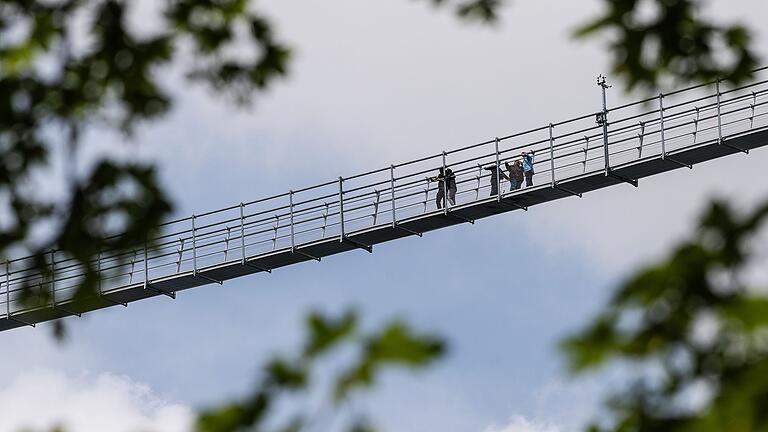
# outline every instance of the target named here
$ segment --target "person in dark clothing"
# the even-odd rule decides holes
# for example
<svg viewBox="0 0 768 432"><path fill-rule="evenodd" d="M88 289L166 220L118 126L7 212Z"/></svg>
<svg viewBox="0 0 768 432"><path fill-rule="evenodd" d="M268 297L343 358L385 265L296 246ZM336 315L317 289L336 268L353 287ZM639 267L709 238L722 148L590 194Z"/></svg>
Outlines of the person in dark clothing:
<svg viewBox="0 0 768 432"><path fill-rule="evenodd" d="M457 190L457 186L455 176L451 169L446 169L445 172L441 166L438 176L428 178L428 180L438 182L438 192L436 198L436 206L439 210L443 207L445 200L445 189L447 184L448 196L448 201L451 205L455 205L455 198Z"/></svg>
<svg viewBox="0 0 768 432"><path fill-rule="evenodd" d="M510 190L518 190L522 185L524 175L522 163L519 159L510 164L505 161L505 166L509 174Z"/></svg>
<svg viewBox="0 0 768 432"><path fill-rule="evenodd" d="M498 195L499 180L498 175L508 180L509 178L506 173L502 170L495 164L488 167L483 168L491 172L490 184L491 188L490 196L494 196Z"/></svg>
<svg viewBox="0 0 768 432"><path fill-rule="evenodd" d="M449 167L446 171L446 180L448 191L448 201L452 206L455 205L456 201L457 186L455 174L453 172Z"/></svg>
<svg viewBox="0 0 768 432"><path fill-rule="evenodd" d="M534 164L534 152L527 152L529 153L521 152L523 169L526 181L526 187L533 186Z"/></svg>

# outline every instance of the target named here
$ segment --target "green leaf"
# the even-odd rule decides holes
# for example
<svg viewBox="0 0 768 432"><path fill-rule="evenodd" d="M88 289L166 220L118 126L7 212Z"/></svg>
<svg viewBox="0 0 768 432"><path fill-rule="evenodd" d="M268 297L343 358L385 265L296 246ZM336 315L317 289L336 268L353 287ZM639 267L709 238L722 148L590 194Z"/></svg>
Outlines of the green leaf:
<svg viewBox="0 0 768 432"><path fill-rule="evenodd" d="M425 335L416 335L404 324L400 322L394 322L380 332L369 337L366 342L362 355L358 362L339 377L336 384L335 399L339 401L347 397L350 392L355 388L371 386L377 374L382 367L390 365L403 365L413 368L418 368L426 366L443 355L445 351L445 343L437 337Z"/></svg>
<svg viewBox="0 0 768 432"><path fill-rule="evenodd" d="M717 306L717 310L723 318L730 322L738 325L741 330L750 332L760 328L764 328L768 327L768 298L763 297L745 296L738 296L722 304Z"/></svg>
<svg viewBox="0 0 768 432"><path fill-rule="evenodd" d="M431 336L414 334L408 326L400 322L395 322L387 327L380 333L370 338L367 344L366 359L373 363L399 363L415 367L425 365L441 356L445 350L445 344L441 339Z"/></svg>
<svg viewBox="0 0 768 432"><path fill-rule="evenodd" d="M308 373L305 367L299 364L293 364L281 359L274 359L266 366L266 381L269 386L294 390L306 387Z"/></svg>
<svg viewBox="0 0 768 432"><path fill-rule="evenodd" d="M311 358L318 356L333 348L339 343L354 333L357 325L357 317L354 312L350 311L337 319L327 318L316 312L310 314L307 321L307 326L310 332L309 338L304 348L304 357Z"/></svg>

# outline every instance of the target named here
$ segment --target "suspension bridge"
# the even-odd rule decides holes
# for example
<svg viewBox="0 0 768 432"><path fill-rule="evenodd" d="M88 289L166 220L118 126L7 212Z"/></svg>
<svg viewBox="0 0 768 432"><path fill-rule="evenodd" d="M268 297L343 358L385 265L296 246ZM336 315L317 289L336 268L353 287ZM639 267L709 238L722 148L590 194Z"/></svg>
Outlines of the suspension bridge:
<svg viewBox="0 0 768 432"><path fill-rule="evenodd" d="M697 164L768 145L768 67L756 70L754 81L740 87L724 89L719 82L694 86L615 107L606 105L604 78L599 80L603 94L603 109L588 114L444 152L264 198L164 223L157 238L132 250L104 251L91 259L102 276L98 285L98 295L86 302L73 300L74 293L85 277L80 263L52 249L45 259L51 270L41 274L34 265L34 257L21 257L0 264L0 331L83 314L96 309L122 305L156 296L175 297L179 291L208 284L221 284L231 279L356 250L372 252L374 245L476 220L511 211L526 211L531 206L626 183L637 187L639 179L673 170L693 168ZM507 163L520 158L521 152L534 152L534 185L512 190L499 174ZM454 171L458 190L455 203L437 208L438 183L429 180L442 167ZM36 307L22 301L20 294L28 285L49 291L50 301Z"/></svg>

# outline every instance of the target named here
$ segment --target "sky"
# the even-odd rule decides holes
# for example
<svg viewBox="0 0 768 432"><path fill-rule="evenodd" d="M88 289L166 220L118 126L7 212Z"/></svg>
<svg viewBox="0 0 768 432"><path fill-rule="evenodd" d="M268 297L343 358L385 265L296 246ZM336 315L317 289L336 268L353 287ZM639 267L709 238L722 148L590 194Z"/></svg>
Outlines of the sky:
<svg viewBox="0 0 768 432"><path fill-rule="evenodd" d="M372 255L359 251L180 293L176 300L160 297L67 320L69 338L62 344L52 339L49 324L1 333L3 362L0 374L0 431L64 424L79 431L136 430L181 431L189 426L193 410L244 394L257 379L259 366L276 353L291 353L302 341L304 316L310 309L337 313L353 307L361 312L368 329L394 318L404 318L418 329L440 334L450 343L447 357L425 373L401 371L386 374L374 394L358 399L355 409L369 412L382 429L398 431L571 432L599 414L599 402L607 390L619 388L622 378L610 373L571 380L565 373L557 342L586 324L606 301L613 287L640 265L653 261L686 235L708 198L725 195L743 206L768 195L764 174L768 151L760 150L643 180L639 188L623 185L479 221L378 246ZM449 10L435 10L426 2L391 0L386 2L265 0L258 2L275 21L278 34L296 50L289 76L258 97L252 109L238 111L205 90L187 86L176 75L166 79L178 102L165 120L144 126L127 145L121 138L100 134L88 136L92 145L113 145L156 162L180 216L214 209L527 129L599 109L600 94L594 77L609 70L606 40L572 41L571 30L600 11L600 1L515 1L506 6L497 25L489 27L459 22ZM743 21L755 31L755 47L768 62L768 34L759 18L766 16L768 5L758 0L711 1L705 12L724 21ZM608 93L611 105L634 99L618 86Z"/></svg>

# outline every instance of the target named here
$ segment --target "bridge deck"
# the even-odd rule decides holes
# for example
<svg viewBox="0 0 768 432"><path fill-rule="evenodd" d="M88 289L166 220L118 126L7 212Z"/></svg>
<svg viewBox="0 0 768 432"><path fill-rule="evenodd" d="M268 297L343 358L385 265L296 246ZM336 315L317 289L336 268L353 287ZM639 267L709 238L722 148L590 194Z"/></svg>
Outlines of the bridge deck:
<svg viewBox="0 0 768 432"><path fill-rule="evenodd" d="M230 207L162 224L160 237L128 251L104 251L85 263L54 250L44 256L46 271L39 271L39 259L24 257L5 262L5 273L0 276L0 331L62 318L161 295L173 297L180 291L355 250L370 250L378 244L468 222L624 183L638 184L636 180L768 145L768 78L739 88L722 91L719 86L696 86L657 97L653 106L641 101L399 164ZM504 191L506 184L497 174L511 171L506 164L519 160L521 151L535 154L535 187ZM453 171L457 188L456 201L446 210L437 208L436 196L446 180L429 179L438 168ZM72 300L83 279L85 264L100 271L99 295L87 301ZM30 285L48 291L53 301L35 306L24 301L20 294ZM756 72L768 74L768 67Z"/></svg>
<svg viewBox="0 0 768 432"><path fill-rule="evenodd" d="M239 259L150 281L149 288L142 282L104 293L101 297L87 303L66 301L59 303L56 308L44 308L16 313L10 317L0 318L0 331L56 319L121 304L126 304L139 300L219 282L321 258L439 229L568 197L616 185L625 182L621 179L599 172L589 173L560 182L555 189L550 183L524 189L518 192L506 195L500 200L494 197L454 207L447 212L436 210L401 221L394 226L390 223L351 233L342 241L337 237L325 239L301 246L293 251L284 250L243 261ZM678 162L692 166L700 163L768 145L768 130L763 130L727 137L727 146L719 144L717 140L679 151L669 152L664 160L655 155L616 166L612 171L625 179L635 180L685 167Z"/></svg>

